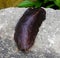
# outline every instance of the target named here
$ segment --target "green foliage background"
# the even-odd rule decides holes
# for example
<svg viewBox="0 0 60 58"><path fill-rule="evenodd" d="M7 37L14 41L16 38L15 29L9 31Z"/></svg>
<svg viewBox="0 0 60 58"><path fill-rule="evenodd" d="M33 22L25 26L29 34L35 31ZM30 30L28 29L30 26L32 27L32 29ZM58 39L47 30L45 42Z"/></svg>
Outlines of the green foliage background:
<svg viewBox="0 0 60 58"><path fill-rule="evenodd" d="M37 7L42 7L51 8L49 7L56 9L60 9L60 0L24 0L22 3L18 4L18 7L34 7L39 8Z"/></svg>
<svg viewBox="0 0 60 58"><path fill-rule="evenodd" d="M14 7L35 7L36 8L40 7L51 8L49 7L56 9L60 9L60 0L0 0L0 10L1 8Z"/></svg>

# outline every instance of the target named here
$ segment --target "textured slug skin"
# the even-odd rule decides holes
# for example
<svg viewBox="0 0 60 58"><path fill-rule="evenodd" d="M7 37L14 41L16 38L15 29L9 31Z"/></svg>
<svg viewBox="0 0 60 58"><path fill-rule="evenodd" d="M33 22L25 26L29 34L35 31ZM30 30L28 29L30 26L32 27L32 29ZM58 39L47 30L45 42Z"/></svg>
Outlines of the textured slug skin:
<svg viewBox="0 0 60 58"><path fill-rule="evenodd" d="M45 17L46 13L44 9L42 8L28 8L21 18L20 19L17 24L15 29L14 38L15 41L19 50L24 51L28 51L29 49L30 48L31 48L34 43L36 36L39 30L39 28L44 20L45 20Z"/></svg>

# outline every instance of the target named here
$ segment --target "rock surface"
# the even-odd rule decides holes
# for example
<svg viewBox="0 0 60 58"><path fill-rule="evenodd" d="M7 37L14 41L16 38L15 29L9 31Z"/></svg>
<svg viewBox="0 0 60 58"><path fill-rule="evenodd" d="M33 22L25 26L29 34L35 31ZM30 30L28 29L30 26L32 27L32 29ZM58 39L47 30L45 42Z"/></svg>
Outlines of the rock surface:
<svg viewBox="0 0 60 58"><path fill-rule="evenodd" d="M26 10L28 8L16 8L12 7L14 8L9 8L0 10L0 58L60 58L60 10L56 10L48 8L44 10L46 10L46 20L44 21L39 29L38 35L37 35L34 46L30 49L32 50L30 51L26 54L22 53L22 52L17 50L16 44L15 44L14 40L13 36L14 38L14 30L17 23L19 19Z"/></svg>

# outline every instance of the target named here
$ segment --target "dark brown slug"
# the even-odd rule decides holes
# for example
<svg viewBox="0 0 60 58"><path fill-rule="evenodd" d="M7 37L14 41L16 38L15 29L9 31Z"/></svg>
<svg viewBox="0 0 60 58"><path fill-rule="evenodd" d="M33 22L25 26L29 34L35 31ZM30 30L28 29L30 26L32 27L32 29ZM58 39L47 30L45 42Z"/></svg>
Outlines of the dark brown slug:
<svg viewBox="0 0 60 58"><path fill-rule="evenodd" d="M17 24L15 30L14 39L17 45L18 49L25 52L29 50L29 47L30 49L33 45L37 34L39 30L39 28L44 20L45 20L46 13L44 9L42 8L28 8L21 18L20 19Z"/></svg>

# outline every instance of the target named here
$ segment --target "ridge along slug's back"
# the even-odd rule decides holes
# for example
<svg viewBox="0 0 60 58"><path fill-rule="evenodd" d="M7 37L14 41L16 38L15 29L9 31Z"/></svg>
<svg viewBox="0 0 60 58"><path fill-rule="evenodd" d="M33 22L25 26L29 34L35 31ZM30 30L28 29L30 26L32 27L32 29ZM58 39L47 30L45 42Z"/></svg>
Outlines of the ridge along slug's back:
<svg viewBox="0 0 60 58"><path fill-rule="evenodd" d="M14 39L16 43L19 50L24 51L24 52L29 50L33 45L37 34L39 30L39 28L44 20L45 20L46 13L44 9L42 8L28 8L18 22L15 28Z"/></svg>

